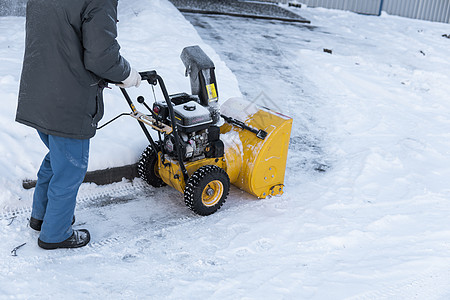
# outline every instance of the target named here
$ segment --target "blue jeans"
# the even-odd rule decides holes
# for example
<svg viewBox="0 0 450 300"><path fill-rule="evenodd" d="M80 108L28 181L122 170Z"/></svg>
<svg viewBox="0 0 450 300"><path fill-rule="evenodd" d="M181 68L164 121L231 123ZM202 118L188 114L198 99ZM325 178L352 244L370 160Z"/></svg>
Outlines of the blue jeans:
<svg viewBox="0 0 450 300"><path fill-rule="evenodd" d="M75 208L78 190L85 176L87 170L89 154L89 140L67 138L44 134L38 131L39 136L49 150L42 163L38 173L38 178L33 198L32 217L43 221L39 239L44 242L51 243L56 243L64 241L72 235L73 231L71 224Z"/></svg>

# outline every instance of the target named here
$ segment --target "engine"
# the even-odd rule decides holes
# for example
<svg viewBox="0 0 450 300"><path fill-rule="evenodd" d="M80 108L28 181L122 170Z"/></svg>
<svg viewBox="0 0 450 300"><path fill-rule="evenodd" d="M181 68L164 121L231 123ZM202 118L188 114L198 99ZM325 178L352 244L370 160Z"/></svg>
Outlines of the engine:
<svg viewBox="0 0 450 300"><path fill-rule="evenodd" d="M220 119L220 115L218 99L218 95L213 63L210 59L199 46L191 46L183 49L181 54L181 58L186 68L186 76L190 76L191 91L192 95L185 93L174 94L169 96L171 102L173 106L175 118L179 134L179 145L176 144L173 134L165 135L163 139L163 147L165 152L173 158L177 158L178 147L180 147L183 160L190 161L205 158L223 157L224 153L224 145L220 138L220 129L217 125ZM167 103L164 101L153 103L153 112L157 119L168 125L171 125Z"/></svg>
<svg viewBox="0 0 450 300"><path fill-rule="evenodd" d="M174 107L174 112L179 132L181 152L185 161L206 158L221 157L224 153L224 147L223 143L220 139L220 128L214 124L210 111L197 102L195 96L188 95L184 93L170 96L172 103L177 103ZM157 102L153 104L153 112L157 114L158 118L168 125L171 125L168 108L166 102ZM175 158L176 158L177 148L175 140L172 134L163 136L163 146L166 153Z"/></svg>

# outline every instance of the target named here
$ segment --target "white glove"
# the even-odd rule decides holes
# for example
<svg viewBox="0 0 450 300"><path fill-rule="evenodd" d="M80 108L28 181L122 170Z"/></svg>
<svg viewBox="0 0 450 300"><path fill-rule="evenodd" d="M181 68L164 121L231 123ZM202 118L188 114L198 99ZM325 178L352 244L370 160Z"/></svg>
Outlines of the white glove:
<svg viewBox="0 0 450 300"><path fill-rule="evenodd" d="M141 75L133 68L131 68L130 75L120 84L115 84L118 86L122 88L127 88L135 86L135 87L139 87L139 86L141 82Z"/></svg>

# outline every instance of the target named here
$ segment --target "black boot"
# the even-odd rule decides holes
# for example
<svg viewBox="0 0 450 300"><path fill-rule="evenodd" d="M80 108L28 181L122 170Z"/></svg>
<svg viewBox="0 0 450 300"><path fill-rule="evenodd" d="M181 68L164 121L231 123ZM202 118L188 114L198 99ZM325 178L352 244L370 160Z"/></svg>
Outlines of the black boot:
<svg viewBox="0 0 450 300"><path fill-rule="evenodd" d="M43 220L39 220L32 217L30 219L29 226L33 229L37 231L41 231L41 227L42 227ZM73 216L72 223L71 222L72 226L75 222L75 216Z"/></svg>
<svg viewBox="0 0 450 300"><path fill-rule="evenodd" d="M48 250L62 248L77 248L82 247L88 244L90 240L90 234L88 230L84 229L80 229L78 230L74 230L72 236L67 239L64 241L57 243L48 243L44 242L39 239L38 240L38 245L42 248Z"/></svg>

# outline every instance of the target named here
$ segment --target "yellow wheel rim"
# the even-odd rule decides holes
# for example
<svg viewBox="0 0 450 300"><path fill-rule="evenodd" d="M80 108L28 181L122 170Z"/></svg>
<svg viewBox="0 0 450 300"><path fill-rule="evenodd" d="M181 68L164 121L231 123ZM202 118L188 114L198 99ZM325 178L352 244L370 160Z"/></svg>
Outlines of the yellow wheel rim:
<svg viewBox="0 0 450 300"><path fill-rule="evenodd" d="M224 188L222 182L218 180L214 180L214 181L209 182L204 189L202 193L202 204L208 207L216 205L220 200L223 194Z"/></svg>

